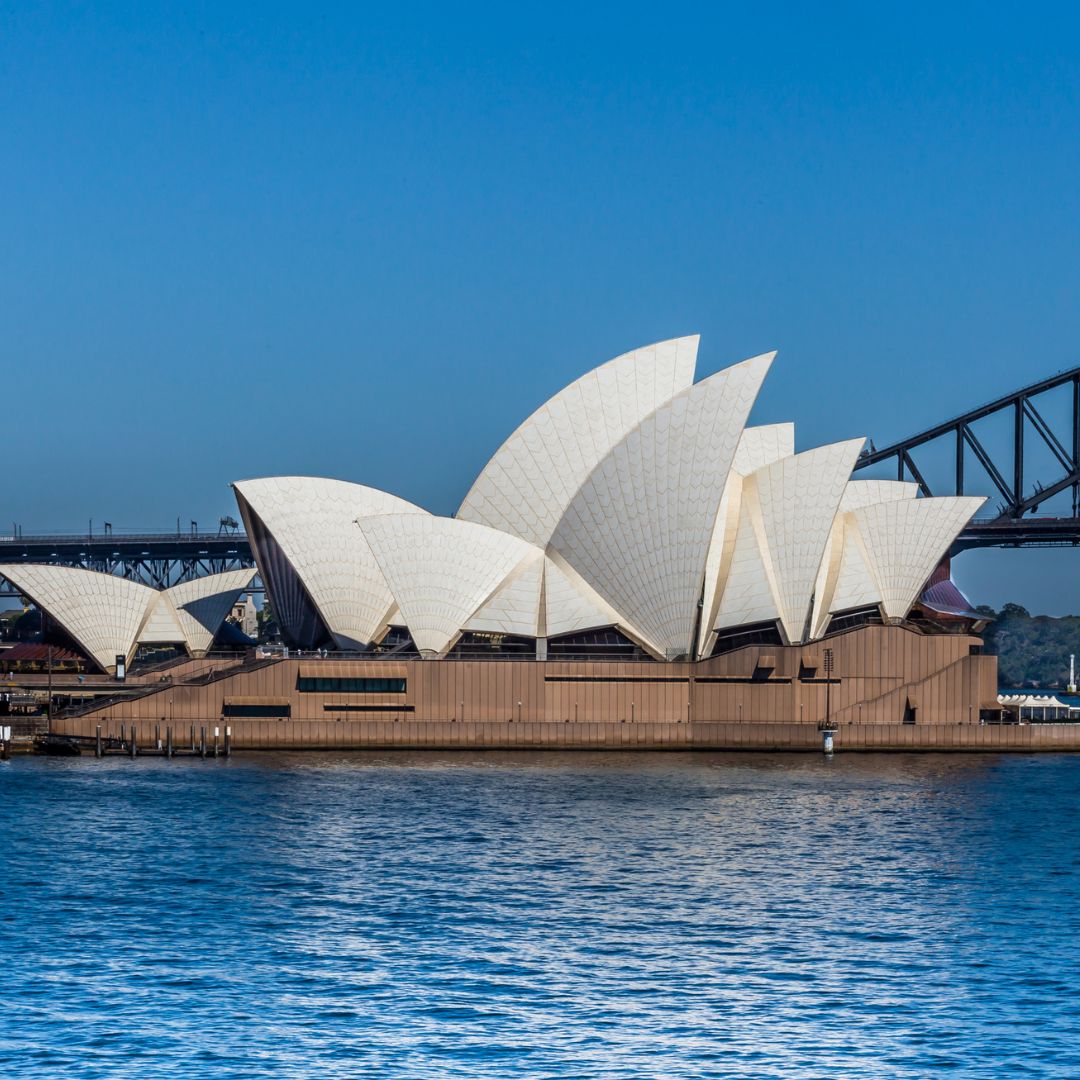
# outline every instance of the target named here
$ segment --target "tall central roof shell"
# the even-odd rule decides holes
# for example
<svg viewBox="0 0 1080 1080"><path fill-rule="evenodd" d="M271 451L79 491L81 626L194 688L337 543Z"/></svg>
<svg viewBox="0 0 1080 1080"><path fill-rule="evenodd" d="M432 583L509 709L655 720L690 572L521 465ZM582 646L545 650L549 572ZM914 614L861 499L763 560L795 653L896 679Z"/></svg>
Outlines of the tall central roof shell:
<svg viewBox="0 0 1080 1080"><path fill-rule="evenodd" d="M695 335L661 342L626 353L587 373L543 404L511 434L479 475L459 509L457 517L507 532L545 548L569 503L597 464L643 419L691 385L694 375L699 338Z"/></svg>
<svg viewBox="0 0 1080 1080"><path fill-rule="evenodd" d="M574 496L552 536L551 546L601 597L625 618L628 630L661 655L670 657L691 654L693 630L711 537L724 488L747 417L775 353L769 353L730 367L686 389L639 423L600 462Z"/></svg>

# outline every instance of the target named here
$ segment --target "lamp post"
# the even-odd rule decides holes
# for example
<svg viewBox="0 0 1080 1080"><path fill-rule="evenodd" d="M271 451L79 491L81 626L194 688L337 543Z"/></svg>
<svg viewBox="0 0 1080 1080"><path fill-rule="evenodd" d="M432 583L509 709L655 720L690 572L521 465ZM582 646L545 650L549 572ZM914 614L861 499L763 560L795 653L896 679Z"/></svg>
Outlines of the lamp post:
<svg viewBox="0 0 1080 1080"><path fill-rule="evenodd" d="M825 648L823 655L824 667L826 679L826 698L825 717L819 726L823 740L823 750L826 755L831 755L833 751L833 736L837 729L831 717L831 686L834 667L834 651L830 648Z"/></svg>
<svg viewBox="0 0 1080 1080"><path fill-rule="evenodd" d="M831 648L824 649L824 665L826 677L826 714L825 719L826 727L831 726L831 688L832 676L834 668L834 654Z"/></svg>
<svg viewBox="0 0 1080 1080"><path fill-rule="evenodd" d="M47 705L47 729L49 734L51 734L51 729L53 694L52 674L53 664L53 657L51 641L47 641L47 692L48 696ZM41 621L43 638L46 636L47 618L47 614L44 609L41 609Z"/></svg>

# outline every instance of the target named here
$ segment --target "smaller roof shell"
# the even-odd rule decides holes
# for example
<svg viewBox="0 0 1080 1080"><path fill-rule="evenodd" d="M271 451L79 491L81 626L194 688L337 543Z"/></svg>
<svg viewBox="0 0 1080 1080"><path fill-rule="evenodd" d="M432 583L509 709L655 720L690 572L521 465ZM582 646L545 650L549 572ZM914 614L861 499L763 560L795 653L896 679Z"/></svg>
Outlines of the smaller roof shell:
<svg viewBox="0 0 1080 1080"><path fill-rule="evenodd" d="M5 565L1 575L56 621L97 665L106 671L114 671L118 655L130 662L140 644L178 644L196 656L206 652L239 594L249 586L256 572L253 568L206 577L162 591L117 576L84 569L44 564Z"/></svg>
<svg viewBox="0 0 1080 1080"><path fill-rule="evenodd" d="M878 585L883 613L888 619L900 619L906 616L927 581L955 538L984 502L984 498L957 496L897 500L861 507L851 512L866 559Z"/></svg>
<svg viewBox="0 0 1080 1080"><path fill-rule="evenodd" d="M357 522L372 515L409 513L429 517L427 511L399 497L371 487L328 478L290 476L241 481L233 485L249 533L261 539L253 544L259 567L278 607L287 632L303 635L291 622L300 623L310 604L340 649L360 649L378 638L388 623L393 602L391 592Z"/></svg>
<svg viewBox="0 0 1080 1080"><path fill-rule="evenodd" d="M729 579L738 531L743 483L745 478L760 468L794 454L795 428L790 422L746 428L741 436L717 515L707 559L703 594L704 602L698 642L698 655L707 655L713 638L720 600L719 582ZM751 615L758 605L751 600L749 610ZM774 613L766 615L765 619L774 617Z"/></svg>
<svg viewBox="0 0 1080 1080"><path fill-rule="evenodd" d="M360 519L359 524L417 647L424 658L445 655L470 620L525 560L535 561L537 548L518 537L475 523L455 519L413 514L389 514Z"/></svg>

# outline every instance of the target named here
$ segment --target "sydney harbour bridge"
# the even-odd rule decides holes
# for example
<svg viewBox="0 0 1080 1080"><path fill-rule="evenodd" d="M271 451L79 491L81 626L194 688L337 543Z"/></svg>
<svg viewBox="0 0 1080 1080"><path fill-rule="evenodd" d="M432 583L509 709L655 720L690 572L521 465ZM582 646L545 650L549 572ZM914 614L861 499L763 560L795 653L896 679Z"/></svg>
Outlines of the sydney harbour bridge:
<svg viewBox="0 0 1080 1080"><path fill-rule="evenodd" d="M975 548L1080 546L1080 366L1051 376L879 449L870 439L856 466L856 472L917 482L924 495L984 495L989 498L983 511L968 526L953 545L953 554ZM20 527L0 539L0 565L23 562L76 566L116 574L160 588L205 575L254 566L250 543L232 518L221 518L216 532L200 531L196 522L161 533L116 533L108 523L79 534L24 535Z"/></svg>

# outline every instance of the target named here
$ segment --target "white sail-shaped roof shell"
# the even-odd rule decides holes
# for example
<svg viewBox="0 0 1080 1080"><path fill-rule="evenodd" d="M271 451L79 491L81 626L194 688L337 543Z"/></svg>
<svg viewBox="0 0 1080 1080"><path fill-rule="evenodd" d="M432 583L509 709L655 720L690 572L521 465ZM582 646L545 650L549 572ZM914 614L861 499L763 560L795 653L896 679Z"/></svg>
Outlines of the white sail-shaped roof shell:
<svg viewBox="0 0 1080 1080"><path fill-rule="evenodd" d="M174 644L184 640L185 632L181 625L176 611L164 592L158 592L155 599L150 602L148 612L139 634L139 642L143 644Z"/></svg>
<svg viewBox="0 0 1080 1080"><path fill-rule="evenodd" d="M919 494L919 485L913 482L878 479L860 480L851 479L846 485L841 503L841 510L846 512L855 510L865 506L883 502L917 498Z"/></svg>
<svg viewBox="0 0 1080 1080"><path fill-rule="evenodd" d="M545 619L543 628L545 636L552 638L601 627L618 625L626 623L583 579L556 554L552 554L545 561L544 602Z"/></svg>
<svg viewBox="0 0 1080 1080"><path fill-rule="evenodd" d="M401 498L371 487L327 478L299 477L277 477L237 482L233 485L249 534L268 534L295 576L294 587L298 595L286 598L284 586L278 586L273 599L279 608L309 602L340 649L362 648L378 638L387 625L393 604L392 594L357 522L370 515L409 513L429 517L425 510ZM269 563L274 556L268 539L265 546L253 542L265 583L276 579L274 569ZM279 566L276 576L279 581L284 574ZM259 521L251 521L252 511Z"/></svg>
<svg viewBox="0 0 1080 1080"><path fill-rule="evenodd" d="M774 354L766 354L728 368L687 389L646 417L598 464L572 500L552 536L551 546L622 618L626 631L662 656L673 657L690 653L709 545L724 488L745 422Z"/></svg>
<svg viewBox="0 0 1080 1080"><path fill-rule="evenodd" d="M829 542L827 555L819 572L812 621L812 636L819 637L825 632L832 614L881 603L876 579L868 566L856 525L850 515L854 509L880 502L918 498L919 488L916 483L891 480L850 480L845 489Z"/></svg>
<svg viewBox="0 0 1080 1080"><path fill-rule="evenodd" d="M795 451L795 427L793 423L778 423L769 425L760 425L746 428L741 435L733 461L732 470L735 474L745 477L765 466L794 455Z"/></svg>
<svg viewBox="0 0 1080 1080"><path fill-rule="evenodd" d="M534 637L555 637L588 629L617 625L621 618L575 572L556 557L548 557L535 547L469 620L464 629L471 631L494 632Z"/></svg>
<svg viewBox="0 0 1080 1080"><path fill-rule="evenodd" d="M856 439L817 448L783 459L756 471L753 475L763 530L778 592L777 599L781 621L789 643L801 642L804 638L816 581L845 488L864 440Z"/></svg>
<svg viewBox="0 0 1080 1080"><path fill-rule="evenodd" d="M738 525L729 571L721 583L714 628L721 629L778 618L789 643L804 641L820 568L828 553L830 540L846 485L863 441L859 439L829 445L779 459L758 469L742 482Z"/></svg>
<svg viewBox="0 0 1080 1080"><path fill-rule="evenodd" d="M619 356L576 380L541 406L515 430L483 469L460 507L457 517L510 533L545 548L566 509L593 469L640 421L687 388L693 381L699 337L690 336L657 343Z"/></svg>
<svg viewBox="0 0 1080 1080"><path fill-rule="evenodd" d="M428 657L444 655L473 616L526 559L535 559L536 547L515 536L471 522L418 514L390 514L360 519L360 526L421 655Z"/></svg>
<svg viewBox="0 0 1080 1080"><path fill-rule="evenodd" d="M117 655L130 662L140 644L173 644L183 646L195 656L207 651L237 596L249 585L257 571L250 569L212 575L162 591L128 579L85 569L41 564L5 565L1 575L55 621L95 663L108 672L115 668ZM194 607L194 611L177 610L176 602Z"/></svg>
<svg viewBox="0 0 1080 1080"><path fill-rule="evenodd" d="M715 523L706 564L703 613L698 646L699 655L706 655L711 645L720 597L719 582L728 578L734 553L738 527L743 479L761 467L794 454L794 423L781 423L746 428L741 436ZM775 617L765 614L764 619Z"/></svg>
<svg viewBox="0 0 1080 1080"><path fill-rule="evenodd" d="M923 587L955 538L986 500L982 498L958 496L895 500L864 506L851 512L871 569L877 580L883 614L890 619L901 619L907 615Z"/></svg>
<svg viewBox="0 0 1080 1080"><path fill-rule="evenodd" d="M713 625L713 630L728 629L760 622L774 621L780 618L778 596L779 590L771 564L767 557L767 543L757 505L756 487L750 477L743 481L730 558L726 565Z"/></svg>
<svg viewBox="0 0 1080 1080"><path fill-rule="evenodd" d="M532 637L540 636L541 606L544 572L544 554L539 548L533 548L510 575L469 619L464 628L470 631L511 634Z"/></svg>
<svg viewBox="0 0 1080 1080"><path fill-rule="evenodd" d="M844 514L839 533L839 541L841 552L834 582L831 589L826 589L815 626L818 633L824 634L832 614L880 605L882 600L881 589L862 541L858 526L851 514Z"/></svg>
<svg viewBox="0 0 1080 1080"><path fill-rule="evenodd" d="M143 584L109 574L78 568L38 564L4 566L0 572L15 587L58 623L71 638L104 670L114 669L117 655L131 660L148 610L158 597L157 591Z"/></svg>
<svg viewBox="0 0 1080 1080"><path fill-rule="evenodd" d="M257 572L256 568L248 568L197 578L174 586L163 592L163 597L175 611L175 616L189 650L194 656L203 655L210 648L217 633L228 616L241 593L250 586Z"/></svg>

